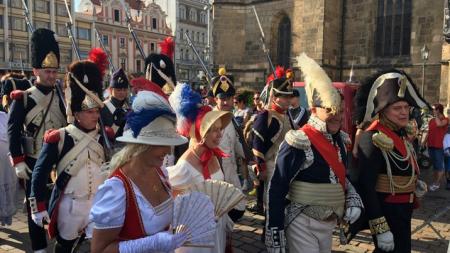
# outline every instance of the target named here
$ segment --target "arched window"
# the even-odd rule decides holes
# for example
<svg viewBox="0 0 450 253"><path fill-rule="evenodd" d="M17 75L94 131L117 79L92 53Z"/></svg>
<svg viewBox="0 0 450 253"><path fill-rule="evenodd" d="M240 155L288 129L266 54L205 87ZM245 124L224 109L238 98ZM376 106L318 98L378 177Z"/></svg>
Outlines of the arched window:
<svg viewBox="0 0 450 253"><path fill-rule="evenodd" d="M281 20L278 27L278 31L277 52L277 64L285 67L289 67L290 61L291 37L291 23L289 17L285 16Z"/></svg>
<svg viewBox="0 0 450 253"><path fill-rule="evenodd" d="M179 15L180 19L186 19L186 7L182 5L180 5L179 10Z"/></svg>

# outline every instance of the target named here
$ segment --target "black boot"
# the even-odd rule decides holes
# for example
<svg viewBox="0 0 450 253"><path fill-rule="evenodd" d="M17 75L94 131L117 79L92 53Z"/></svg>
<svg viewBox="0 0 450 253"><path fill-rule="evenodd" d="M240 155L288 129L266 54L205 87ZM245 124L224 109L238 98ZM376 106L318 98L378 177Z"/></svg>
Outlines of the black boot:
<svg viewBox="0 0 450 253"><path fill-rule="evenodd" d="M57 236L56 241L54 247L54 253L72 253L72 250L74 245L77 240L65 240L58 235Z"/></svg>

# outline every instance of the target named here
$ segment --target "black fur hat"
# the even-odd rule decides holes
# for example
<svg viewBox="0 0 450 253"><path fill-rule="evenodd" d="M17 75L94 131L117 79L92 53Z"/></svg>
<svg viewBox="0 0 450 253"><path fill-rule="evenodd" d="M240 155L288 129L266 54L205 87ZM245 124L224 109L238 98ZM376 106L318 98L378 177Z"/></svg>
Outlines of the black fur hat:
<svg viewBox="0 0 450 253"><path fill-rule="evenodd" d="M72 112L77 112L89 109L103 106L102 101L102 79L101 72L97 65L94 62L87 60L77 61L71 64L68 68L68 72L66 79L66 100ZM87 95L87 93L81 86L89 90L90 95Z"/></svg>
<svg viewBox="0 0 450 253"><path fill-rule="evenodd" d="M34 31L31 37L31 57L32 67L37 69L48 68L59 68L60 58L60 53L58 44L55 39L54 32L48 29L41 28Z"/></svg>
<svg viewBox="0 0 450 253"><path fill-rule="evenodd" d="M173 61L174 51L175 45L172 37L168 37L159 44L160 50L160 54L153 53L148 56L145 60L146 78L159 86L165 90L165 93L171 93L171 92L176 84L176 76L175 69Z"/></svg>

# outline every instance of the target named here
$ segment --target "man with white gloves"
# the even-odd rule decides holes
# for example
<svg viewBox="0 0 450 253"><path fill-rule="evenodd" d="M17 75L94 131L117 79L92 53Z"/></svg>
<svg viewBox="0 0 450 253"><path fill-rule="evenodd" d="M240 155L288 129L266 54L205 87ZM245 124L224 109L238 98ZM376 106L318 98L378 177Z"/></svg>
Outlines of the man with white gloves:
<svg viewBox="0 0 450 253"><path fill-rule="evenodd" d="M355 101L357 101L355 116L357 122L372 122L361 135L358 146L358 166L360 174L356 184L358 192L362 198L366 211L360 222L350 227L353 233L369 227L375 242L375 252L393 252L398 253L411 252L411 221L413 209L417 206L417 197L421 197L425 192L427 187L422 181L418 180L419 170L413 146L408 140L406 129L409 123L410 107L423 108L428 107L426 101L421 97L410 78L402 70L390 70L377 73L365 80L357 92Z"/></svg>
<svg viewBox="0 0 450 253"><path fill-rule="evenodd" d="M338 223L354 223L359 217L363 207L361 199L352 185L346 177L347 153L347 146L350 140L347 134L340 131L343 111L340 94L331 84L331 80L316 62L303 54L298 61L305 78L308 101L312 114L307 124L298 130L290 130L286 135L277 155L274 173L270 180L268 192L268 206L266 228L266 245L269 252L286 252L286 247L292 252L303 252L314 253L331 252L332 244L332 232Z"/></svg>
<svg viewBox="0 0 450 253"><path fill-rule="evenodd" d="M8 129L9 147L12 164L15 168L16 173L18 177L25 180L25 191L27 199L27 206L29 206L28 198L30 195L31 174L41 149L43 142L43 137L46 130L63 127L67 124L65 115L64 98L61 89L57 89L57 77L60 60L59 46L54 37L54 32L47 29L38 29L33 32L31 39L31 53L33 73L36 77L34 86L24 91L20 90L13 91L10 95L12 102L9 113ZM46 237L44 228L38 226L32 221L30 208L27 209L28 226L31 243L32 248L34 252L44 252L47 247ZM46 199L48 194L44 194Z"/></svg>

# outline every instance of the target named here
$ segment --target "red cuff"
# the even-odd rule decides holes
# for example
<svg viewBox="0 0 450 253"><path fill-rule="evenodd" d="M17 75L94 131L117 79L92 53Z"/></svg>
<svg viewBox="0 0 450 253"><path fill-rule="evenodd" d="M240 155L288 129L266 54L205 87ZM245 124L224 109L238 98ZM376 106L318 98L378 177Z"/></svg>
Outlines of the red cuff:
<svg viewBox="0 0 450 253"><path fill-rule="evenodd" d="M30 197L29 200L30 205L31 213L36 213L44 211L46 211L46 205L44 201L40 202L37 202L35 198L36 197Z"/></svg>
<svg viewBox="0 0 450 253"><path fill-rule="evenodd" d="M264 163L260 163L262 164L258 164L257 163L256 168L258 172L262 172L266 171L266 164Z"/></svg>
<svg viewBox="0 0 450 253"><path fill-rule="evenodd" d="M21 162L24 162L25 160L25 155L21 155L23 156L11 157L10 156L10 161L13 167L14 167Z"/></svg>

